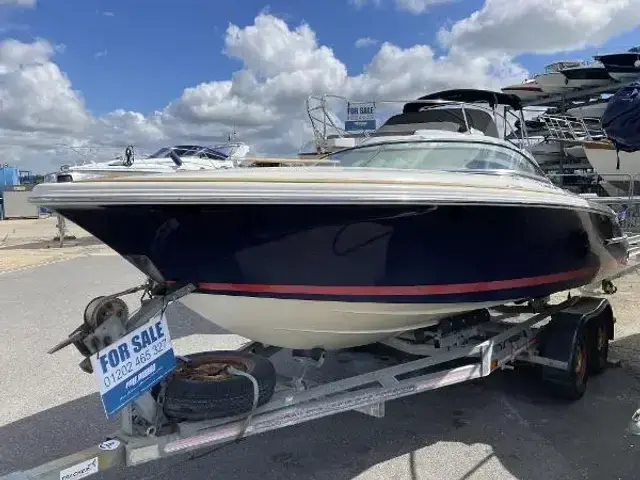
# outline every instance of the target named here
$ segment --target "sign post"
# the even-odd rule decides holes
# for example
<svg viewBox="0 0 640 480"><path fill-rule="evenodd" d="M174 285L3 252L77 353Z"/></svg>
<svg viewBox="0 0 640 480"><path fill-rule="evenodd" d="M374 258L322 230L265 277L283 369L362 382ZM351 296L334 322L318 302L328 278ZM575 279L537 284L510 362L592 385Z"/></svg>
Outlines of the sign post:
<svg viewBox="0 0 640 480"><path fill-rule="evenodd" d="M375 102L348 102L347 107L347 119L345 122L345 130L349 132L364 131L372 131L376 130L376 107Z"/></svg>

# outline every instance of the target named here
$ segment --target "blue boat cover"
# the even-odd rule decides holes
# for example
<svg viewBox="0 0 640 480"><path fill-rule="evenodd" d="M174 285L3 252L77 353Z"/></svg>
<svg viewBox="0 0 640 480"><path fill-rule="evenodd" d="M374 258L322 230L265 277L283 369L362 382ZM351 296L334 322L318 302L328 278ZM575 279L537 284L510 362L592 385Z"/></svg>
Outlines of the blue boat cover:
<svg viewBox="0 0 640 480"><path fill-rule="evenodd" d="M633 152L640 150L640 81L634 81L634 82L620 89L608 100L606 108L601 119L602 127L609 140L614 144L618 151Z"/></svg>

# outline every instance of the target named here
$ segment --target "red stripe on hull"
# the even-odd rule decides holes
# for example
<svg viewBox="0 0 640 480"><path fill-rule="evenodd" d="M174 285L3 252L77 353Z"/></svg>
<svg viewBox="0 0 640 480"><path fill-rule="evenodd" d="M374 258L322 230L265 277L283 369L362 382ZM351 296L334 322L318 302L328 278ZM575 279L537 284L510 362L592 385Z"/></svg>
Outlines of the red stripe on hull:
<svg viewBox="0 0 640 480"><path fill-rule="evenodd" d="M201 290L216 291L230 291L252 293L296 294L320 295L385 296L408 296L462 294L485 292L550 284L592 276L598 272L597 268L589 267L561 273L515 279L470 283L431 285L403 286L329 286L307 285L284 285L221 283L202 282L197 285ZM601 267L607 269L618 267L619 263L615 260Z"/></svg>

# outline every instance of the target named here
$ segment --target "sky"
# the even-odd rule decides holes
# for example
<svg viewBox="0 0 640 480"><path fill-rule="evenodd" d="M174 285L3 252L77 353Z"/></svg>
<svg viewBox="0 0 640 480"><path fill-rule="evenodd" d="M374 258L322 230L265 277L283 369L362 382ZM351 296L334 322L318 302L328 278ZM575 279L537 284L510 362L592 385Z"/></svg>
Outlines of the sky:
<svg viewBox="0 0 640 480"><path fill-rule="evenodd" d="M324 0L288 0L224 2L201 0L0 0L0 161L41 174L82 158L107 160L132 143L139 151L150 152L173 143L219 143L235 130L238 139L250 143L253 154L293 156L314 137L304 103L309 95L336 94L352 100L406 100L439 90L457 87L495 89L524 80L557 59L590 59L596 53L625 50L639 43L640 0ZM344 104L331 104L340 114Z"/></svg>

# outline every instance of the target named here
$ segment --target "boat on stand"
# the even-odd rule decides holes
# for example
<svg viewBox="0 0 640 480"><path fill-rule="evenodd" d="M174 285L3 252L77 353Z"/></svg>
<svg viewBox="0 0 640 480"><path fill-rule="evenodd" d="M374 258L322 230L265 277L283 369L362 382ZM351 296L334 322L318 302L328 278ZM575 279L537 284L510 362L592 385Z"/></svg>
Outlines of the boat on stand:
<svg viewBox="0 0 640 480"><path fill-rule="evenodd" d="M620 82L627 82L632 81L640 77L640 46L635 46L624 52L617 52L606 54L597 55L593 58L602 64L612 78Z"/></svg>
<svg viewBox="0 0 640 480"><path fill-rule="evenodd" d="M47 175L47 181L62 182L78 181L108 176L120 176L141 175L155 173L169 173L177 171L196 171L200 170L234 168L243 164L250 150L250 146L243 142L229 142L223 144L208 146L194 144L166 146L147 156L137 156L133 146L126 147L123 155L118 156L114 159L103 161L86 161L73 165L64 165L57 171Z"/></svg>
<svg viewBox="0 0 640 480"><path fill-rule="evenodd" d="M545 66L543 72L535 75L534 78L537 83L545 94L560 93L566 92L572 90L574 87L570 83L568 78L563 73L564 69L583 67L585 62L571 60L565 61L558 61Z"/></svg>
<svg viewBox="0 0 640 480"><path fill-rule="evenodd" d="M602 63L597 61L593 62L580 62L577 64L563 67L560 72L566 79L567 86L573 89L583 89L603 86L612 84L616 81L609 73Z"/></svg>
<svg viewBox="0 0 640 480"><path fill-rule="evenodd" d="M379 132L327 157L335 166L187 171L38 185L32 192L32 201L60 213L111 247L161 288L191 284L196 289L180 300L191 309L230 332L264 344L295 349L335 349L372 344L412 330L433 326L453 315L516 301L534 300L591 283L614 273L627 259L628 245L613 210L557 187L546 177L532 155L500 134L496 123L485 120L500 118L509 125L509 114L524 121L519 97L498 92L471 89L439 92L404 104L403 110L390 125L415 125L421 115L448 119L439 129L436 122L408 133Z"/></svg>
<svg viewBox="0 0 640 480"><path fill-rule="evenodd" d="M542 87L538 82L536 78L530 78L532 79L527 79L520 84L510 85L502 88L501 91L506 94L512 94L517 96L523 100L534 100L547 95L544 91Z"/></svg>

